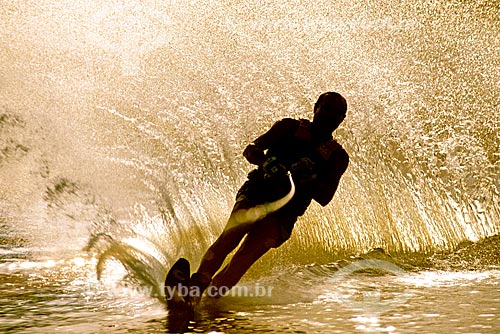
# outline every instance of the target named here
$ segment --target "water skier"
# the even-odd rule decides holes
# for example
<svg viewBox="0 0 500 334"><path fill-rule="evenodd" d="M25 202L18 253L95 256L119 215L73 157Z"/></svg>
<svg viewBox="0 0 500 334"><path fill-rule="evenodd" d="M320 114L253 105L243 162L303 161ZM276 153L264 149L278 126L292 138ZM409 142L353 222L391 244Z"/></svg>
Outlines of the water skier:
<svg viewBox="0 0 500 334"><path fill-rule="evenodd" d="M324 207L331 201L338 186L341 177L348 167L349 156L339 143L332 138L332 134L346 117L347 105L346 101L339 93L328 92L319 96L314 106L313 120L285 118L275 123L269 130L247 146L243 153L248 162L259 167L250 172L247 180L237 193L236 201L228 222L222 233L204 254L198 270L191 277L188 284L192 292L194 287L198 293L188 296L188 303L193 307L199 303L202 294L208 287L211 297L223 288L226 292L236 284L249 268L263 255L272 248L280 247L290 236L298 217L303 215L313 199ZM292 198L283 207L261 219L249 219L248 210L267 202L271 202L290 192L290 182L286 171L290 171L296 189ZM245 239L227 265L217 273L226 258L240 243L243 238Z"/></svg>

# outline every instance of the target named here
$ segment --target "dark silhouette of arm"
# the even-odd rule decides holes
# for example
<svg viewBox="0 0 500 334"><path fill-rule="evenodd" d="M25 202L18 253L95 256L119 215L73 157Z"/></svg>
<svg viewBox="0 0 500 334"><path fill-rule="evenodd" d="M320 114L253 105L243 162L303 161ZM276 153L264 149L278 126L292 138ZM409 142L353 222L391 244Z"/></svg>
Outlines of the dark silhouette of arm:
<svg viewBox="0 0 500 334"><path fill-rule="evenodd" d="M290 138L296 130L298 126L298 121L290 118L285 118L275 123L266 133L265 133L259 137L251 144L246 147L242 155L252 164L261 166L266 160L265 151L273 145L273 144Z"/></svg>
<svg viewBox="0 0 500 334"><path fill-rule="evenodd" d="M349 157L346 151L341 147L335 151L335 152L326 165L324 170L315 181L313 199L322 206L326 206L332 199L338 187L341 178L348 166L349 162Z"/></svg>

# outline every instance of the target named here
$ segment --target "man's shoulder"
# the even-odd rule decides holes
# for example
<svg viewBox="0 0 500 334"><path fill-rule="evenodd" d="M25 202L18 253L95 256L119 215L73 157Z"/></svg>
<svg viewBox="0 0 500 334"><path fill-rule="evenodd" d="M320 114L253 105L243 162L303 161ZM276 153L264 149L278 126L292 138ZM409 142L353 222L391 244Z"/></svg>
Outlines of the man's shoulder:
<svg viewBox="0 0 500 334"><path fill-rule="evenodd" d="M296 127L300 125L300 120L295 119L287 117L277 121L277 122L274 123L274 125L279 125L285 127Z"/></svg>
<svg viewBox="0 0 500 334"><path fill-rule="evenodd" d="M328 158L326 159L326 163L327 169L333 172L343 174L348 167L349 163L349 156L346 150L342 146L341 144L333 140L337 144L331 145L336 147L328 154Z"/></svg>
<svg viewBox="0 0 500 334"><path fill-rule="evenodd" d="M338 161L339 159L344 160L349 158L347 153L340 143L334 139L331 139L324 142L317 146L316 151L321 155L324 160L329 161Z"/></svg>
<svg viewBox="0 0 500 334"><path fill-rule="evenodd" d="M329 160L341 166L344 170L348 168L347 167L349 163L349 156L347 152L340 143L336 142L338 143L338 148L334 151Z"/></svg>
<svg viewBox="0 0 500 334"><path fill-rule="evenodd" d="M285 134L289 134L287 135L293 134L296 129L300 126L300 121L295 119L289 118L283 118L283 119L276 121L271 128L271 132Z"/></svg>

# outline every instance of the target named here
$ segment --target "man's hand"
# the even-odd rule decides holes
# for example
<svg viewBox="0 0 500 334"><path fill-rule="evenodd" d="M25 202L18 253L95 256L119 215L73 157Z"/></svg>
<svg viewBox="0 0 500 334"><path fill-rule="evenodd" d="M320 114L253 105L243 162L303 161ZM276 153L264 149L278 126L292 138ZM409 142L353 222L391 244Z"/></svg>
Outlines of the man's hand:
<svg viewBox="0 0 500 334"><path fill-rule="evenodd" d="M292 175L297 179L299 183L306 183L316 179L317 175L315 171L315 164L309 157L304 157L292 164L291 169Z"/></svg>
<svg viewBox="0 0 500 334"><path fill-rule="evenodd" d="M263 150L257 146L253 144L249 144L245 149L243 153L243 155L247 160L249 162L252 164L260 166L266 161L266 158Z"/></svg>

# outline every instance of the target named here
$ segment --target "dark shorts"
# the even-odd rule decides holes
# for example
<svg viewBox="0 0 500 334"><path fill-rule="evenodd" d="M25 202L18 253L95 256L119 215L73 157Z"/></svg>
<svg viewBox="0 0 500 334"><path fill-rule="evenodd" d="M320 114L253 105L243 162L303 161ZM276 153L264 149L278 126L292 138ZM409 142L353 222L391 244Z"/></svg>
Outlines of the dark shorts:
<svg viewBox="0 0 500 334"><path fill-rule="evenodd" d="M279 247L290 237L296 221L305 212L312 199L302 197L300 193L300 189L296 189L296 193L289 203L282 208L253 223L248 233L255 235L262 235L262 241L272 235L273 239L276 239L272 247ZM264 203L272 202L286 195L290 189L290 183L287 176L285 178L273 180L267 180L263 178L262 174L258 169L249 174L249 178L240 189L237 194L233 212L243 209L248 209Z"/></svg>

